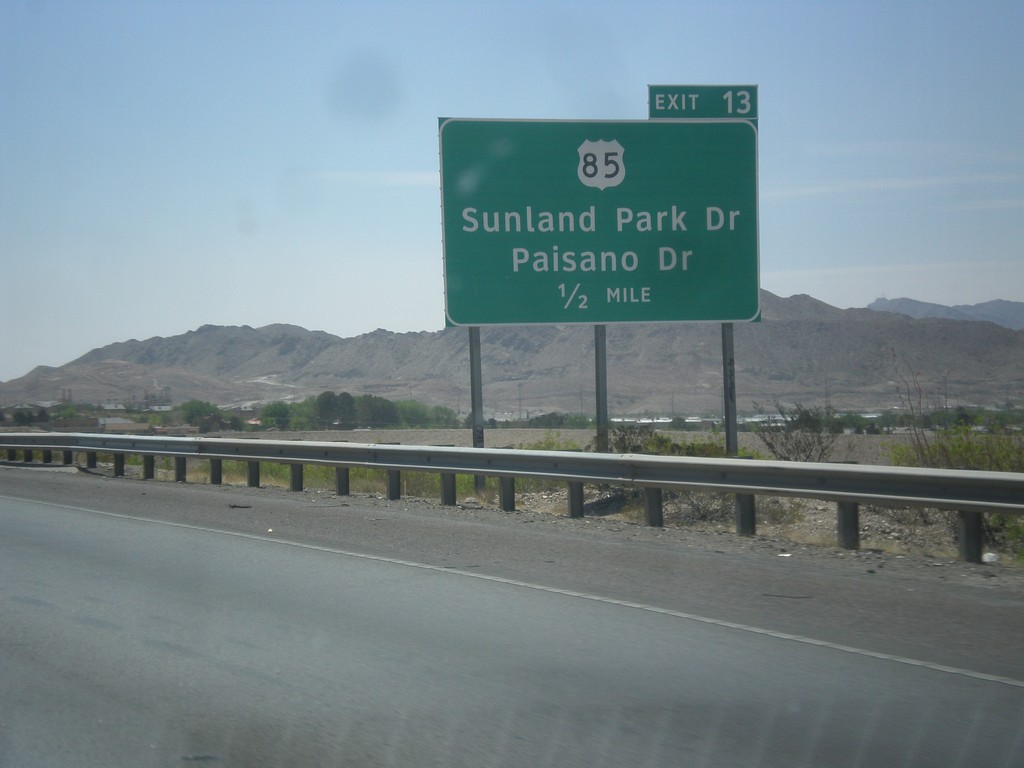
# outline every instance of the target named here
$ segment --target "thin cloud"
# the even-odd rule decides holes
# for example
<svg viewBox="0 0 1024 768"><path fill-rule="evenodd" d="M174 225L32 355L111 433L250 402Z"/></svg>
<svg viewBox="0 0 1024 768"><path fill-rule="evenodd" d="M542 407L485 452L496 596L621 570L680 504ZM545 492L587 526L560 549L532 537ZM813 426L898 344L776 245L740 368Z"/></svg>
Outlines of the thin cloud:
<svg viewBox="0 0 1024 768"><path fill-rule="evenodd" d="M943 159L948 160L1007 164L1024 163L1024 152L990 148L976 145L961 145L938 142L906 141L852 141L848 142L809 142L803 148L807 155L814 157L863 157L869 159L876 159L883 156L903 158L912 157L924 157L932 161Z"/></svg>
<svg viewBox="0 0 1024 768"><path fill-rule="evenodd" d="M440 183L438 172L386 171L318 171L310 174L310 178L322 183L341 185L368 185L378 187L438 187Z"/></svg>
<svg viewBox="0 0 1024 768"><path fill-rule="evenodd" d="M1024 198L1009 198L1007 199L1002 199L982 200L965 203L957 206L957 210L1011 210L1024 208Z"/></svg>
<svg viewBox="0 0 1024 768"><path fill-rule="evenodd" d="M827 195L847 194L863 192L892 191L986 184L1020 183L1024 177L1018 174L975 174L967 176L947 176L867 179L861 180L847 180L825 183L800 184L769 187L763 193L766 198L784 198Z"/></svg>

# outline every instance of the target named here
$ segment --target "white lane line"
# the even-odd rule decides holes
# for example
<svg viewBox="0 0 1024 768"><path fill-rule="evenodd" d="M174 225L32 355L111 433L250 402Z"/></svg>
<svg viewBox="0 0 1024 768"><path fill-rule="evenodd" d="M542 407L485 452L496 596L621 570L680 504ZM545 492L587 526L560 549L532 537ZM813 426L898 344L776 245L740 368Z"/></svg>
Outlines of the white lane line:
<svg viewBox="0 0 1024 768"><path fill-rule="evenodd" d="M646 604L496 576L378 555L373 555L256 534L223 530L184 523L158 520L75 506L10 497L0 494L0 498L36 503L58 508L88 512L97 515L242 538L383 563L454 575L632 609L744 632L846 653L1019 688L1024 688L1024 681L1002 676L891 654L884 653L794 634L728 621Z"/></svg>

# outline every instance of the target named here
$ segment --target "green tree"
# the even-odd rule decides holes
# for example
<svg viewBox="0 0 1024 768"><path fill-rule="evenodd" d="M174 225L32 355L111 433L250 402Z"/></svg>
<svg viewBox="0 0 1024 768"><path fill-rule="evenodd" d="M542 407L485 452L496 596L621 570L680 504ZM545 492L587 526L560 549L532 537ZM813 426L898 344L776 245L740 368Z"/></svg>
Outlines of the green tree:
<svg viewBox="0 0 1024 768"><path fill-rule="evenodd" d="M182 420L187 424L198 427L200 432L207 432L213 429L220 429L224 423L220 409L214 404L204 401L193 399L181 404L179 408Z"/></svg>
<svg viewBox="0 0 1024 768"><path fill-rule="evenodd" d="M433 426L437 427L450 428L458 427L459 421L457 414L452 409L442 406L434 406L431 412L431 419Z"/></svg>
<svg viewBox="0 0 1024 768"><path fill-rule="evenodd" d="M373 427L398 426L400 422L398 410L394 402L378 396L368 394L355 397L355 411L356 421L360 426Z"/></svg>
<svg viewBox="0 0 1024 768"><path fill-rule="evenodd" d="M356 417L355 398L347 392L341 392L337 394L337 420L341 426L350 428L355 425Z"/></svg>
<svg viewBox="0 0 1024 768"><path fill-rule="evenodd" d="M316 397L315 406L315 412L318 426L323 429L327 429L340 419L340 410L339 395L331 391L325 391Z"/></svg>
<svg viewBox="0 0 1024 768"><path fill-rule="evenodd" d="M408 427L417 427L421 428L430 426L431 422L431 414L429 409L424 403L414 400L402 400L395 403L401 424Z"/></svg>
<svg viewBox="0 0 1024 768"><path fill-rule="evenodd" d="M289 428L294 430L309 431L320 429L319 420L316 414L316 398L311 396L302 401L295 403L289 404Z"/></svg>
<svg viewBox="0 0 1024 768"><path fill-rule="evenodd" d="M262 426L266 428L287 429L290 423L290 410L289 405L281 401L275 401L265 406L261 414L261 420Z"/></svg>
<svg viewBox="0 0 1024 768"><path fill-rule="evenodd" d="M73 403L65 403L61 405L58 414L58 418L63 419L73 419L78 418L79 414L78 408ZM0 414L0 421L2 421L2 414Z"/></svg>

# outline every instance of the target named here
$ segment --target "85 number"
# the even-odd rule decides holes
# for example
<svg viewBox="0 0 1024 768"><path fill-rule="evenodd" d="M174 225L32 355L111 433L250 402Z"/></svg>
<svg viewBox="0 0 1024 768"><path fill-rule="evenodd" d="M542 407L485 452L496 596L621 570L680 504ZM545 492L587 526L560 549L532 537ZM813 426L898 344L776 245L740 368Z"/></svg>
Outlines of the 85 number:
<svg viewBox="0 0 1024 768"><path fill-rule="evenodd" d="M604 179L612 179L619 175L621 169L621 165L618 159L619 155L619 151L610 151L604 153L603 161ZM583 155L582 172L585 177L589 179L596 178L602 169L598 164L598 158L596 154L587 152Z"/></svg>

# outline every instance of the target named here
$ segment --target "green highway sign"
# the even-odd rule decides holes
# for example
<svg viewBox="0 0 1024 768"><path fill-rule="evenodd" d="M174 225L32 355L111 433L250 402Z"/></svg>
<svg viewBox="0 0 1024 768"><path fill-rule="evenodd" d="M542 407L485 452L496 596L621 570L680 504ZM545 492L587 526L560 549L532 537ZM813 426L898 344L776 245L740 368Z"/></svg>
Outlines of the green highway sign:
<svg viewBox="0 0 1024 768"><path fill-rule="evenodd" d="M447 321L454 325L684 321L748 321L758 316L759 291L756 122L747 120L551 121L440 119L440 136L445 298Z"/></svg>
<svg viewBox="0 0 1024 768"><path fill-rule="evenodd" d="M736 119L756 121L758 116L757 85L649 85L649 118L698 119Z"/></svg>

